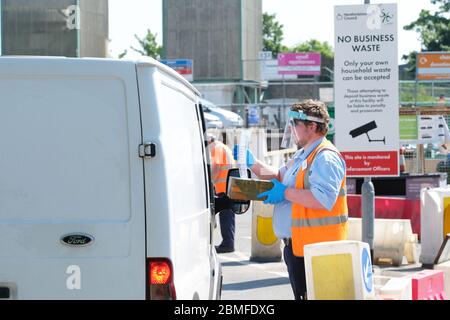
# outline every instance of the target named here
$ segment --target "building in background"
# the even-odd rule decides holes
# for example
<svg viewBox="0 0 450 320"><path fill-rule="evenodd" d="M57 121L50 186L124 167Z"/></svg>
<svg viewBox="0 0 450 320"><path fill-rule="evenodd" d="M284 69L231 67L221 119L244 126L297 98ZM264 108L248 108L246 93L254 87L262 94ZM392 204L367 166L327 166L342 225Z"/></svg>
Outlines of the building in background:
<svg viewBox="0 0 450 320"><path fill-rule="evenodd" d="M228 105L234 103L252 103L257 102L261 92L260 71L258 54L262 49L262 0L192 0L188 1L170 0L163 0L163 43L165 59L192 59L194 84L208 99L218 104Z"/></svg>
<svg viewBox="0 0 450 320"><path fill-rule="evenodd" d="M0 22L1 34L1 43L0 54L5 55L30 55L53 56L82 57L106 57L108 52L108 0L0 0L1 18Z"/></svg>

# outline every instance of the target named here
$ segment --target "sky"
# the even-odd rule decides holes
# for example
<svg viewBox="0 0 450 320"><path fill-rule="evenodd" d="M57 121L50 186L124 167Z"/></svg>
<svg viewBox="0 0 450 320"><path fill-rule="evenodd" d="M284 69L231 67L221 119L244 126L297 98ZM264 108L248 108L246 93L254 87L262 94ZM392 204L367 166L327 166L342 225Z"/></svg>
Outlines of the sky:
<svg viewBox="0 0 450 320"><path fill-rule="evenodd" d="M275 13L278 21L284 25L284 39L283 44L290 46L312 39L316 39L320 41L326 41L334 47L334 5L352 5L363 4L364 0L263 0L263 11L271 14ZM157 41L162 45L162 0L109 0L110 11L109 15L110 41L110 53L112 57L116 57L126 49L128 49L128 57L132 58L139 55L128 48L131 46L139 47L133 35L137 34L141 39L145 36L147 28L157 35ZM434 11L438 7L431 4L431 0L377 0L370 3L398 3L398 28L399 42L398 46L399 58L399 64L402 55L414 50L420 50L420 39L416 32L403 30L403 26L417 19L422 8Z"/></svg>

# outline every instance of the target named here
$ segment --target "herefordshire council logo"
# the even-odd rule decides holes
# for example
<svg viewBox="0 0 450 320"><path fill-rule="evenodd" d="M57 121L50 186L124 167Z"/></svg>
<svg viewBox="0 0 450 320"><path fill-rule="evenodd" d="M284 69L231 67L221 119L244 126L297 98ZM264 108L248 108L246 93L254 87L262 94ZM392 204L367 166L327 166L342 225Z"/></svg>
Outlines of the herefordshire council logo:
<svg viewBox="0 0 450 320"><path fill-rule="evenodd" d="M382 9L380 19L381 17L381 22L384 24L391 24L394 17L395 16L384 9Z"/></svg>

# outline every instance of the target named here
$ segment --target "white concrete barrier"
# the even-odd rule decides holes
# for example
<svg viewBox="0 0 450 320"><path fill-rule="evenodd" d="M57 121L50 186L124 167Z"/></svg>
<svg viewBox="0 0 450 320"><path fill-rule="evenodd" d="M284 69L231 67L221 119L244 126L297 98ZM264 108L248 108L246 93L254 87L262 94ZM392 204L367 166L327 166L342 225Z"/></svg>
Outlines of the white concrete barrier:
<svg viewBox="0 0 450 320"><path fill-rule="evenodd" d="M358 241L334 241L332 242L323 242L304 246L305 260L305 265L307 288L308 300L356 300L375 299L375 294L369 244Z"/></svg>
<svg viewBox="0 0 450 320"><path fill-rule="evenodd" d="M272 224L273 210L273 205L265 205L260 201L253 201L252 204L253 208L252 223L251 250L251 255L250 260L263 262L270 261L281 261L282 257L281 246L281 242L274 233Z"/></svg>
<svg viewBox="0 0 450 320"><path fill-rule="evenodd" d="M420 198L421 200L421 252L419 260L422 264L429 265L433 265L436 257L444 239L447 233L450 233L450 188L436 188L422 189Z"/></svg>
<svg viewBox="0 0 450 320"><path fill-rule="evenodd" d="M391 278L384 286L380 288L379 295L384 296L389 296L397 300L412 300L412 283L410 277L397 277L395 278Z"/></svg>
<svg viewBox="0 0 450 320"><path fill-rule="evenodd" d="M391 259L393 264L397 266L402 264L405 249L405 245L408 241L409 237L412 233L411 223L409 219L375 219L374 232L374 252L373 254L374 264L378 264L380 259ZM362 218L349 218L349 230L348 239L351 240L362 241Z"/></svg>
<svg viewBox="0 0 450 320"><path fill-rule="evenodd" d="M392 277L385 276L381 275L378 275L374 273L373 277L374 281L374 286L375 296L377 296L380 294L380 290Z"/></svg>

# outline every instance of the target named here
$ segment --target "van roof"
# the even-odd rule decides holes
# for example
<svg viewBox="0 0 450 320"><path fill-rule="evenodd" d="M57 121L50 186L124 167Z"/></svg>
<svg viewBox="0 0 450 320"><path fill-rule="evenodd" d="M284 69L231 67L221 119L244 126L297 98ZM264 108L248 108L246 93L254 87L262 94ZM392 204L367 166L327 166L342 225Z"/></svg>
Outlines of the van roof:
<svg viewBox="0 0 450 320"><path fill-rule="evenodd" d="M200 92L188 81L174 70L169 67L150 57L143 57L136 59L123 59L99 58L92 58L88 57L84 58L75 58L56 56L0 56L0 61L4 60L13 61L21 61L25 60L28 61L32 60L44 62L47 61L58 61L70 63L93 63L91 62L106 63L129 64L134 64L135 66L152 67L156 67L162 72L170 76L175 78L182 83L189 89L193 91L196 95L201 96Z"/></svg>
<svg viewBox="0 0 450 320"><path fill-rule="evenodd" d="M156 60L150 57L142 57L137 60L135 60L135 63L139 66L149 66L156 67L162 71L170 75L171 76L175 77L186 85L189 89L193 90L196 94L196 95L201 96L200 92L188 81L182 76L173 69L164 64L163 64Z"/></svg>

